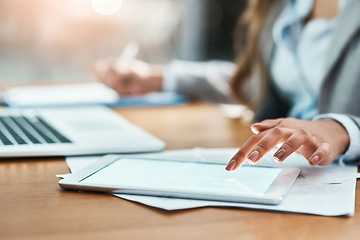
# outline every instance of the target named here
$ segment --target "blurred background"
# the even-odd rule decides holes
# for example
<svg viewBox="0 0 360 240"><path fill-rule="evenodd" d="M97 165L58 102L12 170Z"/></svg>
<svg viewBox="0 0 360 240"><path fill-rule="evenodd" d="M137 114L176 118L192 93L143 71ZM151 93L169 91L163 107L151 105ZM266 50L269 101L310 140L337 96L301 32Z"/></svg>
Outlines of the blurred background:
<svg viewBox="0 0 360 240"><path fill-rule="evenodd" d="M95 80L90 70L93 62L100 58L117 57L128 42L137 42L141 48L138 58L151 63L165 64L174 58L201 61L211 59L233 60L232 50L233 30L237 17L242 10L246 1L242 0L122 0L121 8L113 15L105 16L95 12L91 0L0 0L0 83L16 82L23 83L34 81L84 81Z"/></svg>

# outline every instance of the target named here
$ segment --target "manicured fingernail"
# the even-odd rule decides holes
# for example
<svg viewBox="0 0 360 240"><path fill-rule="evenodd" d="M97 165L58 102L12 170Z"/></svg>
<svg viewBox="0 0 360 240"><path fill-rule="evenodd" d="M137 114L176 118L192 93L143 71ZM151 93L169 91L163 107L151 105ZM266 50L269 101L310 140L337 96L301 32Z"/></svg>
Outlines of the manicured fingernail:
<svg viewBox="0 0 360 240"><path fill-rule="evenodd" d="M315 165L317 162L319 158L316 154L315 156L311 157L309 161L311 163L309 164Z"/></svg>
<svg viewBox="0 0 360 240"><path fill-rule="evenodd" d="M253 162L255 162L257 159L259 155L259 153L256 149L255 151L253 151L249 154L247 158L249 158L247 159Z"/></svg>
<svg viewBox="0 0 360 240"><path fill-rule="evenodd" d="M227 172L228 171L231 171L235 168L236 164L236 160L234 159L232 159L228 164L226 167Z"/></svg>
<svg viewBox="0 0 360 240"><path fill-rule="evenodd" d="M286 153L286 150L284 149L279 149L274 155L275 160L280 162L282 160Z"/></svg>
<svg viewBox="0 0 360 240"><path fill-rule="evenodd" d="M259 132L255 129L261 124L254 123L256 124L254 124L251 126L251 130L254 132Z"/></svg>

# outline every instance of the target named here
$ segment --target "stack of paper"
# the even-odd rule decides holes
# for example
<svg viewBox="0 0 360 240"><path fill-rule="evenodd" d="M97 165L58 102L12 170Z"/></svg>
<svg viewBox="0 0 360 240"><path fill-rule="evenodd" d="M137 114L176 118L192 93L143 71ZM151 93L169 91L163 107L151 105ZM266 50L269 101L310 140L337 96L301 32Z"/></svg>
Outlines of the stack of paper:
<svg viewBox="0 0 360 240"><path fill-rule="evenodd" d="M248 204L195 200L167 198L120 194L114 194L115 196L147 205L167 210L174 210L194 208L209 206L226 207L233 207L268 210L312 214L329 216L350 215L354 215L355 201L355 195L356 179L360 176L356 166L342 166L337 164L333 164L325 167L315 167L309 166L307 162L301 155L293 154L283 163L274 162L269 154L261 160L260 164L267 166L293 166L301 168L301 174L282 203L275 206L255 204ZM136 156L187 161L195 161L225 163L235 154L238 149L208 149L194 148L196 149L167 151L159 153L136 155ZM76 172L100 159L97 157L73 157L65 159L72 172Z"/></svg>

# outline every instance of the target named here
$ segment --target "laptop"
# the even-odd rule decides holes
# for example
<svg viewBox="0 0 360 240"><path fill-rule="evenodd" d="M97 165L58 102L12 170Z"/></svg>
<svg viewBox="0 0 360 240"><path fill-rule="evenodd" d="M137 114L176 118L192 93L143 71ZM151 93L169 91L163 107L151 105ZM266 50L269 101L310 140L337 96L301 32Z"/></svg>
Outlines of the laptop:
<svg viewBox="0 0 360 240"><path fill-rule="evenodd" d="M129 122L124 118L110 109L102 106L93 106L91 107L85 107L29 109L0 108L0 158L20 157L65 156L88 155L98 155L110 153L135 153L160 151L164 149L165 143L162 141Z"/></svg>

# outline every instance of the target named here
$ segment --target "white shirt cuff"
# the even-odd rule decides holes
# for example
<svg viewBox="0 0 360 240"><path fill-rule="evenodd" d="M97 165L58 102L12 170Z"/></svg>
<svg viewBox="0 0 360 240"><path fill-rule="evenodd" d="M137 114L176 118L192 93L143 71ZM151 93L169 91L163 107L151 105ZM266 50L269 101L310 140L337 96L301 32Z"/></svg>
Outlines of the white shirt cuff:
<svg viewBox="0 0 360 240"><path fill-rule="evenodd" d="M175 92L176 90L176 76L178 73L176 72L180 71L177 69L179 68L176 60L173 61L172 61L165 67L164 71L163 90L163 91L168 92Z"/></svg>
<svg viewBox="0 0 360 240"><path fill-rule="evenodd" d="M332 119L340 123L346 130L350 138L350 143L348 148L346 152L342 155L338 156L338 160L345 163L350 162L356 158L360 156L360 130L359 128L352 119L351 117L344 114L328 113L330 114L321 114L316 116L313 120L326 119Z"/></svg>

